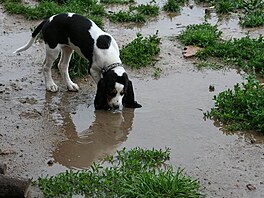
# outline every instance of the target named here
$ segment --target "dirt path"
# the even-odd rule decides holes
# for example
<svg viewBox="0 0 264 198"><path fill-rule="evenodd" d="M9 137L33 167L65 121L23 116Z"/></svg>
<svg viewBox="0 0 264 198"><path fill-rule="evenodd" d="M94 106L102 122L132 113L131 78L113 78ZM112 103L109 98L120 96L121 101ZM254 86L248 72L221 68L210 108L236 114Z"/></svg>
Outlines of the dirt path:
<svg viewBox="0 0 264 198"><path fill-rule="evenodd" d="M200 181L202 186L202 191L210 197L264 197L264 139L262 135L251 133L224 133L211 121L203 121L202 113L213 106L212 99L213 95L241 81L242 77L234 70L224 72L216 71L197 71L191 61L184 60L181 55L181 47L174 37L190 20L179 25L180 18L171 21L162 15L157 22L152 22L142 29L129 29L112 24L105 27L117 40L122 45L130 41L138 31L142 31L144 35L155 33L156 29L160 29L160 35L162 39L162 49L156 66L162 69L161 79L156 80L151 77L153 70L128 71L135 85L137 100L143 104L143 108L134 111L126 109L122 114L115 114L108 112L94 112L93 101L96 87L89 76L79 82L81 89L78 93L68 93L60 78L56 73L55 78L61 88L57 94L46 93L41 68L43 57L43 45L36 43L33 47L19 55L11 54L15 49L25 43L30 36L29 29L37 23L29 22L18 16L8 16L0 7L0 47L0 127L0 159L8 163L8 174L18 176L33 178L48 174L56 174L69 168L84 168L107 154L115 153L116 148L141 146L145 148L171 148L171 162L176 166L186 167L186 172ZM233 33L244 34L231 28L227 33L227 37ZM207 89L210 84L214 85L216 89L213 93ZM53 162L52 166L47 165L49 161ZM186 19L189 12L186 8ZM161 28L165 25L167 29Z"/></svg>

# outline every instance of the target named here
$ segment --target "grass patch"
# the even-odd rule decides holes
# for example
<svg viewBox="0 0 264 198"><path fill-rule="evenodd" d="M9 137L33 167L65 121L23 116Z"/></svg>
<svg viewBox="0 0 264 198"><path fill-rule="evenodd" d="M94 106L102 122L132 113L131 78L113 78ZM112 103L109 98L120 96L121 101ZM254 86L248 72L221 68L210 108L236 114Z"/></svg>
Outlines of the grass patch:
<svg viewBox="0 0 264 198"><path fill-rule="evenodd" d="M234 64L249 73L256 72L260 74L264 72L264 40L262 36L254 39L247 36L239 39L232 39L227 41L217 42L213 45L207 47L200 51L197 55L200 58L204 59L208 57L207 56L220 58L229 64Z"/></svg>
<svg viewBox="0 0 264 198"><path fill-rule="evenodd" d="M264 133L264 87L259 82L259 81L252 77L249 77L245 83L235 85L233 90L229 89L220 93L218 96L214 96L213 100L215 101L215 108L212 108L211 111L204 113L205 117L208 118L214 119L224 124L224 128L228 130L255 130Z"/></svg>
<svg viewBox="0 0 264 198"><path fill-rule="evenodd" d="M187 3L187 0L167 0L163 7L163 10L169 12L179 12L181 7L184 3Z"/></svg>
<svg viewBox="0 0 264 198"><path fill-rule="evenodd" d="M135 0L100 0L100 3L107 4L111 4L109 5L114 4L122 4L120 5L125 4L135 3Z"/></svg>
<svg viewBox="0 0 264 198"><path fill-rule="evenodd" d="M200 70L207 68L208 69L216 70L220 70L226 68L224 65L218 62L210 60L211 61L206 61L202 60L200 61L199 61L195 63L197 68Z"/></svg>
<svg viewBox="0 0 264 198"><path fill-rule="evenodd" d="M132 11L136 11L140 14L142 14L149 17L153 17L158 16L159 12L159 7L157 5L153 4L145 4L147 5L140 4L142 5L135 6L131 6L128 8Z"/></svg>
<svg viewBox="0 0 264 198"><path fill-rule="evenodd" d="M145 23L146 21L146 19L144 15L137 13L122 11L118 11L120 12L114 13L109 15L109 19L113 22L130 22L141 23Z"/></svg>
<svg viewBox="0 0 264 198"><path fill-rule="evenodd" d="M258 27L264 25L264 10L262 11L255 10L257 11L253 11L242 17L240 21L240 24L245 27Z"/></svg>
<svg viewBox="0 0 264 198"><path fill-rule="evenodd" d="M219 1L215 1L216 12L220 14L227 14L235 11L237 7L235 6L237 6L235 1L223 0Z"/></svg>
<svg viewBox="0 0 264 198"><path fill-rule="evenodd" d="M72 197L72 195L77 194L85 195L87 197L170 197L191 197L196 198L201 197L199 190L199 182L189 177L184 174L182 169L179 169L175 172L171 166L165 164L168 159L169 161L170 154L168 149L164 150L147 150L139 148L135 148L128 151L125 149L118 151L116 156L108 157L106 161L109 163L109 167L104 168L102 163L94 163L90 169L81 171L68 171L64 173L61 173L54 177L39 178L36 183L40 186L46 198L47 197Z"/></svg>
<svg viewBox="0 0 264 198"><path fill-rule="evenodd" d="M88 69L89 67L89 61L81 57L76 53L73 53L70 63L69 69L69 73L72 78L77 78L87 76L89 73Z"/></svg>
<svg viewBox="0 0 264 198"><path fill-rule="evenodd" d="M40 1L38 5L36 6L30 6L26 5L21 1L23 0L2 0L2 3L7 11L12 14L17 14L24 15L28 20L32 20L43 19L59 13L70 12L77 13L83 15L92 19L97 25L103 27L102 16L105 16L105 10L102 4L100 4L95 0L72 0L66 1L63 3L64 1Z"/></svg>
<svg viewBox="0 0 264 198"><path fill-rule="evenodd" d="M153 17L158 16L159 12L159 8L157 5L153 4L145 4L147 5L140 4L142 5L134 6L129 6L129 10L127 11L120 11L109 15L109 19L113 22L127 22L144 23L151 17Z"/></svg>
<svg viewBox="0 0 264 198"><path fill-rule="evenodd" d="M220 40L221 32L217 30L217 27L206 23L202 24L196 25L191 25L187 26L186 30L181 33L178 37L181 42L186 45L195 45L204 48L197 53L197 57L203 60L213 57L218 58L227 64L231 64L239 67L245 71L250 73L252 72L256 72L260 74L264 74L264 39L261 35L259 38L251 38L248 36L238 39L231 39L227 41Z"/></svg>
<svg viewBox="0 0 264 198"><path fill-rule="evenodd" d="M157 67L156 67L154 71L152 76L153 76L154 79L159 79L161 75L162 69Z"/></svg>
<svg viewBox="0 0 264 198"><path fill-rule="evenodd" d="M240 24L245 27L256 27L263 26L264 24L264 1L262 0L197 0L198 3L206 3L210 5L210 6L214 6L217 13L221 15L223 14L238 13L239 13L240 17Z"/></svg>
<svg viewBox="0 0 264 198"><path fill-rule="evenodd" d="M80 56L75 52L72 55L69 65L69 73L70 77L74 79L84 77L88 75L89 73L89 69L88 71L89 65L89 61L85 59ZM60 58L59 56L53 64L53 67L57 69L58 69L58 65Z"/></svg>
<svg viewBox="0 0 264 198"><path fill-rule="evenodd" d="M222 33L221 31L218 31L217 26L212 26L212 25L208 23L204 23L202 24L188 25L184 31L182 31L178 38L184 45L194 45L200 47L206 47L212 45L213 45L219 40Z"/></svg>
<svg viewBox="0 0 264 198"><path fill-rule="evenodd" d="M160 50L159 43L160 45L160 39L158 36L158 32L156 32L156 34L143 38L143 36L139 33L137 34L137 38L136 38L130 43L121 49L120 54L123 63L133 68L137 68L145 67L151 64L156 60L154 59L157 54L159 54Z"/></svg>

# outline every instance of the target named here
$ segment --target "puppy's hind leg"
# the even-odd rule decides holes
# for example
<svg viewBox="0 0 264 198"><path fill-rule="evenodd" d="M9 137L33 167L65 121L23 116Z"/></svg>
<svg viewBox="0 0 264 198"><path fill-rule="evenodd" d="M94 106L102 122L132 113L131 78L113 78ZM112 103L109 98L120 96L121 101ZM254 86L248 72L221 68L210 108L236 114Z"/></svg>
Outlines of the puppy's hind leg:
<svg viewBox="0 0 264 198"><path fill-rule="evenodd" d="M53 49L48 46L48 44L46 44L46 55L43 67L43 69L45 80L46 88L47 90L52 92L56 92L58 91L58 87L55 83L52 78L51 69L52 66L54 62L58 56L60 52L60 48L58 45L57 47Z"/></svg>
<svg viewBox="0 0 264 198"><path fill-rule="evenodd" d="M77 84L72 82L71 77L70 79L68 68L69 68L69 64L73 51L72 49L66 46L63 46L61 49L61 55L60 60L58 66L58 67L63 78L65 83L66 83L67 87L69 91L78 91L79 89L78 85Z"/></svg>

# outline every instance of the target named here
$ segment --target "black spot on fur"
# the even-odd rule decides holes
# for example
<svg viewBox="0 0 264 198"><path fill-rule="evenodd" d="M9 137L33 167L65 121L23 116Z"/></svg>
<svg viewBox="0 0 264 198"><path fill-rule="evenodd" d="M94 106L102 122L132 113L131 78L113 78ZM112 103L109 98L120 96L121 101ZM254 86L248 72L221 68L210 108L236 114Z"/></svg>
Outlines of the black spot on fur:
<svg viewBox="0 0 264 198"><path fill-rule="evenodd" d="M111 37L108 35L100 35L97 40L96 43L97 47L100 49L108 49L110 47L111 41Z"/></svg>
<svg viewBox="0 0 264 198"><path fill-rule="evenodd" d="M95 41L94 40L89 32L93 24L90 20L80 15L74 14L70 17L67 13L59 14L54 16L50 23L48 20L43 27L42 32L44 40L49 46L51 48L55 48L59 44L64 44L68 45L70 39L70 42L79 47L82 53L85 57L91 64L93 55L93 49Z"/></svg>

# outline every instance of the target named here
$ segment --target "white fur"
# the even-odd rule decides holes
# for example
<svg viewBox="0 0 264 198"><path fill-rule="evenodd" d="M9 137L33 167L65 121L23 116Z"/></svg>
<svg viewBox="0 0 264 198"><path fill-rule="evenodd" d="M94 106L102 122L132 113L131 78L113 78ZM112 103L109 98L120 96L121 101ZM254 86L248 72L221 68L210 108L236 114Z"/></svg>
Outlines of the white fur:
<svg viewBox="0 0 264 198"><path fill-rule="evenodd" d="M68 17L72 17L75 13L68 13Z"/></svg>
<svg viewBox="0 0 264 198"><path fill-rule="evenodd" d="M56 15L54 15L49 18L49 22L51 22Z"/></svg>
<svg viewBox="0 0 264 198"><path fill-rule="evenodd" d="M125 72L125 71L124 67L119 66L117 67L116 67L113 69L115 73L119 76L122 76Z"/></svg>
<svg viewBox="0 0 264 198"><path fill-rule="evenodd" d="M120 108L118 109L121 110L123 109L122 100L124 95L123 94L121 95L122 90L123 92L124 86L124 85L117 82L115 84L115 88L117 92L115 97L112 98L108 103L111 108L116 107Z"/></svg>

